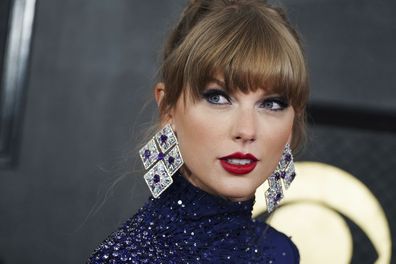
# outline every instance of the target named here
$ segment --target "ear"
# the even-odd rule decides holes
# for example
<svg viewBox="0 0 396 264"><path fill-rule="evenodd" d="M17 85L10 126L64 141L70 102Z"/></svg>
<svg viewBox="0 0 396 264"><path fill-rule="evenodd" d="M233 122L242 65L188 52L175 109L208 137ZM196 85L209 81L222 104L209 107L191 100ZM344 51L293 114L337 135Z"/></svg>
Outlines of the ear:
<svg viewBox="0 0 396 264"><path fill-rule="evenodd" d="M158 82L154 87L154 96L158 107L159 107L165 95L165 84L162 82ZM161 122L161 126L162 126L168 123L172 123L172 113L160 113Z"/></svg>
<svg viewBox="0 0 396 264"><path fill-rule="evenodd" d="M157 103L157 106L159 106L165 94L165 86L163 82L160 82L156 84L154 88L154 93L155 99Z"/></svg>

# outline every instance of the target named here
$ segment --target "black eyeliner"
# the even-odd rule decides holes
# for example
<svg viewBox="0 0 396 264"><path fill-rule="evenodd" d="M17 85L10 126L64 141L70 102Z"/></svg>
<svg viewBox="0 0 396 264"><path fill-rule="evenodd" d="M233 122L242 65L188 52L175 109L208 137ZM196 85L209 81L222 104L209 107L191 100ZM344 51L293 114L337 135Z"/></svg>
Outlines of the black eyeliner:
<svg viewBox="0 0 396 264"><path fill-rule="evenodd" d="M290 105L288 101L285 97L280 97L280 96L278 97L271 97L267 98L262 101L262 104L264 104L268 102L273 102L279 105L281 107L278 109L272 109L272 111L281 111L285 109Z"/></svg>
<svg viewBox="0 0 396 264"><path fill-rule="evenodd" d="M202 92L202 97L204 97L206 99L210 98L211 96L220 95L227 99L229 101L231 101L231 99L230 97L224 90L216 88L209 88Z"/></svg>
<svg viewBox="0 0 396 264"><path fill-rule="evenodd" d="M277 103L283 107L285 107L285 108L289 106L289 104L288 100L284 97L275 97L273 98L268 98L271 100Z"/></svg>

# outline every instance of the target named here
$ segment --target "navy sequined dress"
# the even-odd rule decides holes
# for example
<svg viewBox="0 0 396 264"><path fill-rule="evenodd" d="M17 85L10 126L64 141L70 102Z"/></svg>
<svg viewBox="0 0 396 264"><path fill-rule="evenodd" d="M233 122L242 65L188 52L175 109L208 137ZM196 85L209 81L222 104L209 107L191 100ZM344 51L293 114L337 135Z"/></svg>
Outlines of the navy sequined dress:
<svg viewBox="0 0 396 264"><path fill-rule="evenodd" d="M161 263L166 264L175 263L240 263L299 263L299 253L293 242L286 236L264 223L252 220L251 215L254 199L242 202L233 202L227 201L220 197L209 194L193 186L177 172L173 177L175 182L157 199L151 198L134 216L124 223L120 229L108 237L92 254L87 263Z"/></svg>

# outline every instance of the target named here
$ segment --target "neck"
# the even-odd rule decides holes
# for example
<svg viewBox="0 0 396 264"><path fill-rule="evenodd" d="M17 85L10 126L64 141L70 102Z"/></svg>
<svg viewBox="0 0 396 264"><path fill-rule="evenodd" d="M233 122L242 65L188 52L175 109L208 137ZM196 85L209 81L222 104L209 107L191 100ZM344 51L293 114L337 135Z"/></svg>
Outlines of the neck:
<svg viewBox="0 0 396 264"><path fill-rule="evenodd" d="M210 217L222 215L232 215L235 217L251 218L251 212L254 202L254 198L246 201L231 201L222 197L205 191L196 186L192 183L180 173L178 171L173 177L174 183L158 198L153 200L154 205L164 208L171 208L172 212L176 212L182 216L190 218L191 217L195 218Z"/></svg>

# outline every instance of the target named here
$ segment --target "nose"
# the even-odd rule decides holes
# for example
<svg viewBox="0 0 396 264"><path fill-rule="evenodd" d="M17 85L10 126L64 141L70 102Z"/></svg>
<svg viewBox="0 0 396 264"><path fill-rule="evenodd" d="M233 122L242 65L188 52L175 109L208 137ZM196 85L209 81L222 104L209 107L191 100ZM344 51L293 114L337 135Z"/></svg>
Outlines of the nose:
<svg viewBox="0 0 396 264"><path fill-rule="evenodd" d="M241 108L241 110L236 113L235 113L233 121L232 132L232 137L234 141L239 141L243 143L253 142L256 140L257 134L257 122L256 117L254 111L249 109L243 110Z"/></svg>

